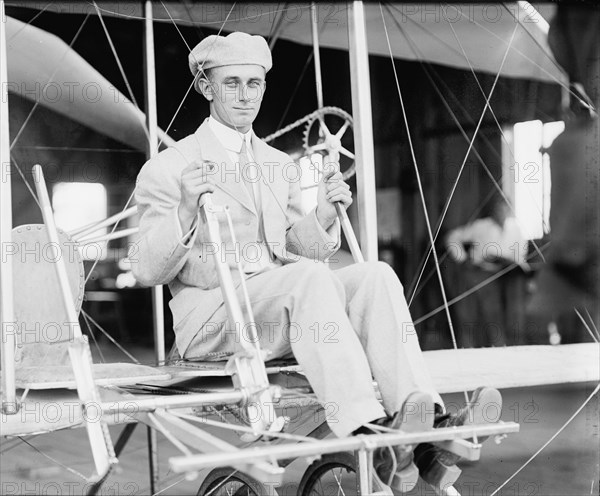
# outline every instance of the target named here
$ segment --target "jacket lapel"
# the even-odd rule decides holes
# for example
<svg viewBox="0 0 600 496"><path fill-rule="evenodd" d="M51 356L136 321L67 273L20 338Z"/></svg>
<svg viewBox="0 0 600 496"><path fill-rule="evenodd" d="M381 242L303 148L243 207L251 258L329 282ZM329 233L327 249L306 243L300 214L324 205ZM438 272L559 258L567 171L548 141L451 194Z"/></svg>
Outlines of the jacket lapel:
<svg viewBox="0 0 600 496"><path fill-rule="evenodd" d="M225 192L251 212L257 215L255 206L236 167L232 162L226 150L221 144L208 125L208 120L205 120L203 124L198 128L195 134L199 148L199 155L202 160L215 163L217 167L215 186Z"/></svg>
<svg viewBox="0 0 600 496"><path fill-rule="evenodd" d="M285 213L287 206L287 181L284 180L283 171L284 164L276 163L277 157L272 154L268 145L254 134L252 139L253 145L254 158L261 170L260 192L262 201L263 218L266 224L269 217L268 212L273 210L280 211L282 208Z"/></svg>

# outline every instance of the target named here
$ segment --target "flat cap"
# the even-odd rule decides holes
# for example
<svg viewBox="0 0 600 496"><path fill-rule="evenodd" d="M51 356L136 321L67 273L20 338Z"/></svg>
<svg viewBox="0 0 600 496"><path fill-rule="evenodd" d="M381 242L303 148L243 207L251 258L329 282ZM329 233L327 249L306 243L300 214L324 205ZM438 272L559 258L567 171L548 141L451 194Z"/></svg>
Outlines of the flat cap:
<svg viewBox="0 0 600 496"><path fill-rule="evenodd" d="M242 32L234 32L226 36L211 35L203 39L191 52L188 58L190 70L195 77L201 67L205 70L217 67L231 65L247 65L254 64L262 66L268 72L272 66L272 56L266 40L262 36L249 34Z"/></svg>

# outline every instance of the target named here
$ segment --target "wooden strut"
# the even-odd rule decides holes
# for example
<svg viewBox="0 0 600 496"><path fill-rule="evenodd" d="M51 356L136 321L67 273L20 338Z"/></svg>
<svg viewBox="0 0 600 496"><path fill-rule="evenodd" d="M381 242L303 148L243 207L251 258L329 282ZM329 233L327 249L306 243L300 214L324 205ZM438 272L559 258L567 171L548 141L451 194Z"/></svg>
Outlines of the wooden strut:
<svg viewBox="0 0 600 496"><path fill-rule="evenodd" d="M270 460L312 456L345 451L355 451L363 449L369 451L379 447L387 447L395 445L446 442L445 446L453 451L456 444L450 442L463 440L477 436L500 436L519 431L519 424L512 422L501 422L496 424L476 425L435 429L429 431L414 433L406 433L400 432L362 435L345 438L321 440L317 443L306 443L265 446L266 447L238 449L234 452L213 453L204 455L174 457L170 459L170 469L176 473L195 472L199 470L224 466L245 462L251 459L253 463ZM465 453L466 444L460 443L458 451ZM479 450L479 444L471 443L474 454Z"/></svg>
<svg viewBox="0 0 600 496"><path fill-rule="evenodd" d="M54 253L53 259L62 294L62 299L70 326L72 330L71 342L68 349L70 359L77 385L78 398L81 402L86 426L96 470L96 473L89 478L89 482L97 482L107 476L113 464L117 462L106 423L93 418L93 413L100 404L100 396L93 377L91 353L87 339L82 334L73 300L64 259L59 252L60 244L46 185L41 166L36 164L33 168L34 180L41 208L43 219L47 230L49 245Z"/></svg>
<svg viewBox="0 0 600 496"><path fill-rule="evenodd" d="M16 325L14 312L12 259L9 255L2 263L0 267L0 310L1 338L0 347L2 374L2 383L0 387L1 399L1 412L10 415L18 413L19 406L16 397L15 357L16 343ZM0 239L3 245L8 245L12 239L12 206L9 127L7 69L6 46L6 21L4 9L4 1L0 0L0 156Z"/></svg>

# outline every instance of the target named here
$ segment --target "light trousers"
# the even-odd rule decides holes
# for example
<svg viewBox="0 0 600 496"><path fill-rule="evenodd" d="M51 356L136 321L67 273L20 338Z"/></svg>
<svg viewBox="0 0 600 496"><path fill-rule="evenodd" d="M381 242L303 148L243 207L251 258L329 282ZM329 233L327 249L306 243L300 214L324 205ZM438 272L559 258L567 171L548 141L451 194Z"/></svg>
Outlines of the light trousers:
<svg viewBox="0 0 600 496"><path fill-rule="evenodd" d="M435 391L421 351L401 284L391 267L381 262L367 262L332 271L323 263L303 260L257 274L246 281L262 348L271 351L270 359L293 355L301 366L319 401L324 405L329 426L338 437L347 436L362 425L399 410L409 394L416 390L429 392L438 404L443 405L441 398ZM186 352L185 359L210 354L233 353L242 350L240 339L246 339L247 333L228 324L226 311L223 304L195 337ZM373 378L377 381L382 398L383 407L377 399L372 382Z"/></svg>

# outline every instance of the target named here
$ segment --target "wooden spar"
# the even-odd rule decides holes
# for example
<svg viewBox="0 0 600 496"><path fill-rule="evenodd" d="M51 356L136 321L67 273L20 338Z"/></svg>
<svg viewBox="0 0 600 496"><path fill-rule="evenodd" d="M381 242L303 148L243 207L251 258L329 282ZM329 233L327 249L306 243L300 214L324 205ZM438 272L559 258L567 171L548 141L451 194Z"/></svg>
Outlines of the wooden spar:
<svg viewBox="0 0 600 496"><path fill-rule="evenodd" d="M145 39L144 54L146 114L146 125L148 132L148 139L147 158L150 159L158 153L157 119L156 88L155 59L152 4L150 0L146 0L144 4L144 35ZM164 364L165 360L164 302L163 285L151 287L152 299L154 347L157 365ZM158 444L157 435L154 429L147 426L148 451L150 478L150 491L153 495L157 492L159 483Z"/></svg>
<svg viewBox="0 0 600 496"><path fill-rule="evenodd" d="M323 108L323 92L321 68L318 29L318 10L315 2L311 2L310 10L311 14L311 28L313 47L313 55L315 71L315 77L317 100L317 106L319 109Z"/></svg>
<svg viewBox="0 0 600 496"><path fill-rule="evenodd" d="M133 228L129 228L113 232L108 234L102 235L95 237L89 237L81 239L79 238L75 240L81 245L101 242L124 238L136 233L140 230L137 226Z"/></svg>
<svg viewBox="0 0 600 496"><path fill-rule="evenodd" d="M255 463L261 461L271 461L275 459L291 459L325 454L363 449L371 450L380 447L386 447L403 444L419 444L425 442L437 442L441 441L472 438L474 434L481 436L492 436L518 432L519 424L512 422L501 422L497 423L439 428L427 431L408 433L401 431L372 435L362 435L339 438L324 439L314 443L310 442L304 442L293 444L266 445L240 449L234 452L226 452L173 457L169 461L170 468L175 473L191 472L204 469L246 462L249 458Z"/></svg>
<svg viewBox="0 0 600 496"><path fill-rule="evenodd" d="M323 95L322 76L320 58L320 52L318 28L318 10L315 2L311 2L311 30L312 34L316 89L318 109L323 108ZM339 202L336 205L336 209L343 231L345 235L355 262L359 263L365 261L346 211ZM329 154L327 158L327 163L337 162L339 166L339 152L334 155ZM324 123L323 116L320 117L321 124Z"/></svg>
<svg viewBox="0 0 600 496"><path fill-rule="evenodd" d="M16 323L14 319L13 283L12 259L10 255L5 255L12 239L12 206L9 126L8 111L8 88L6 39L4 1L0 0L0 82L1 88L0 99L0 175L0 234L2 261L0 272L0 297L1 341L0 345L2 373L2 412L6 414L15 414L19 408L16 401L15 378Z"/></svg>
<svg viewBox="0 0 600 496"><path fill-rule="evenodd" d="M349 51L350 63L352 101L354 124L354 135L357 177L357 201L359 216L359 229L362 252L367 261L376 261L378 257L377 232L376 194L371 98L368 55L365 21L364 6L362 1L356 0L349 3L348 18Z"/></svg>
<svg viewBox="0 0 600 496"><path fill-rule="evenodd" d="M33 175L42 214L47 233L49 245L52 249L54 264L59 284L68 324L72 333L68 350L72 368L75 377L78 395L85 416L88 408L95 408L100 402L99 394L94 382L91 355L86 337L83 336L78 319L78 313L73 302L72 290L69 281L65 261L65 257L61 257L60 244L46 185L41 166L34 164ZM106 424L102 422L86 420L85 424L96 469L96 473L88 481L95 482L104 478L108 473L112 464L116 462L112 445Z"/></svg>
<svg viewBox="0 0 600 496"><path fill-rule="evenodd" d="M75 238L82 238L90 235L99 230L116 222L119 222L126 218L136 215L137 211L137 206L132 206L127 209L105 219L100 221L91 223L85 226L75 229L72 231L68 232L69 236Z"/></svg>
<svg viewBox="0 0 600 496"><path fill-rule="evenodd" d="M155 57L154 48L153 17L152 4L150 0L146 0L144 5L145 19L145 40L144 57L145 79L146 119L149 140L147 154L147 158L151 158L158 153L157 116L156 91ZM163 286L152 286L153 316L153 327L156 359L158 364L164 363L165 359L164 314Z"/></svg>

